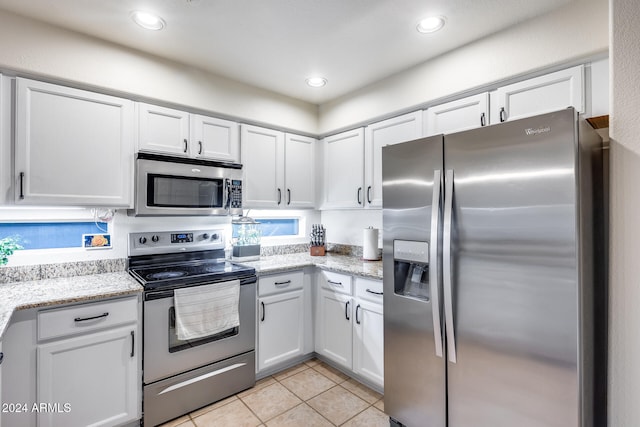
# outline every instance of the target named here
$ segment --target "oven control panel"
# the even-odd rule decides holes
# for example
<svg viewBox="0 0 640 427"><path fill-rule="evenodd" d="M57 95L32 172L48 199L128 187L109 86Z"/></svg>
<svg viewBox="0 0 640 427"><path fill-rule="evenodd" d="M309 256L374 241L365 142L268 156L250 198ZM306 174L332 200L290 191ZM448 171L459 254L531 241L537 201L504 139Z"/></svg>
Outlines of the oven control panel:
<svg viewBox="0 0 640 427"><path fill-rule="evenodd" d="M224 234L224 230L220 229L207 229L205 230L165 231L156 231L133 233L129 233L129 256L189 251L220 249L224 249L225 245Z"/></svg>

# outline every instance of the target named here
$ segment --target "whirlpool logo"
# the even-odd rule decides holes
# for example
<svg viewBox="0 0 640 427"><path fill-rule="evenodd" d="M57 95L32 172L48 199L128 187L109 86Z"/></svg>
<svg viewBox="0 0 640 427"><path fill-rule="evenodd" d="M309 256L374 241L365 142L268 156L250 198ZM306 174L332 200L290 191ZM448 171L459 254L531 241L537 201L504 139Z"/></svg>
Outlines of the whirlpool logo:
<svg viewBox="0 0 640 427"><path fill-rule="evenodd" d="M529 128L525 129L526 136L527 135L536 135L544 133L550 132L550 127L545 127L543 128Z"/></svg>

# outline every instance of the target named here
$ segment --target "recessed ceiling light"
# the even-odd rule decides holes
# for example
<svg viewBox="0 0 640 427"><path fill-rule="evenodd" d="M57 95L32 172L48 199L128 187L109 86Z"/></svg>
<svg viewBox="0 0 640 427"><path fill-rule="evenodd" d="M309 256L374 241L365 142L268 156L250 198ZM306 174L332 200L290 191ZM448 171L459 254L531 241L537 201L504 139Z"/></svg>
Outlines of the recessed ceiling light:
<svg viewBox="0 0 640 427"><path fill-rule="evenodd" d="M445 22L444 17L440 16L433 16L424 19L419 22L417 26L417 30L422 33L431 33L439 30L444 26Z"/></svg>
<svg viewBox="0 0 640 427"><path fill-rule="evenodd" d="M142 27L146 29L153 30L162 30L165 26L165 21L160 17L154 14L148 12L140 11L135 11L131 13L131 17L135 23Z"/></svg>
<svg viewBox="0 0 640 427"><path fill-rule="evenodd" d="M309 86L314 87L322 87L326 85L327 83L327 79L322 77L311 77L306 79L306 82Z"/></svg>

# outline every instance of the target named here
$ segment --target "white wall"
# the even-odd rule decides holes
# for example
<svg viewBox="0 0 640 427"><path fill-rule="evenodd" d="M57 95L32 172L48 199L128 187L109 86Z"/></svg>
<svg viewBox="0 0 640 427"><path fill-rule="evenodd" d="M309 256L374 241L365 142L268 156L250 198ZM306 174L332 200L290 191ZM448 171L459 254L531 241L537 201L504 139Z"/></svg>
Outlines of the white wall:
<svg viewBox="0 0 640 427"><path fill-rule="evenodd" d="M319 133L323 135L402 110L407 111L410 107L423 105L428 102L521 75L594 56L608 50L608 21L607 0L582 0L573 2L548 14L480 40L338 99L320 106Z"/></svg>
<svg viewBox="0 0 640 427"><path fill-rule="evenodd" d="M327 242L358 246L363 246L363 230L369 226L380 229L378 246L382 248L382 212L380 209L370 210L361 209L359 210L330 210L321 212L321 220L326 229L327 237Z"/></svg>
<svg viewBox="0 0 640 427"><path fill-rule="evenodd" d="M15 15L0 10L0 69L69 82L75 85L124 93L190 107L233 118L242 118L252 122L313 134L317 133L317 106L243 84L154 56Z"/></svg>
<svg viewBox="0 0 640 427"><path fill-rule="evenodd" d="M640 65L640 11L637 0L610 0L611 14L611 112L610 116L611 172L610 266L609 325L609 426L614 427L640 426L640 406L638 402L640 390L640 214L640 122L637 117L640 112L640 87L638 80Z"/></svg>

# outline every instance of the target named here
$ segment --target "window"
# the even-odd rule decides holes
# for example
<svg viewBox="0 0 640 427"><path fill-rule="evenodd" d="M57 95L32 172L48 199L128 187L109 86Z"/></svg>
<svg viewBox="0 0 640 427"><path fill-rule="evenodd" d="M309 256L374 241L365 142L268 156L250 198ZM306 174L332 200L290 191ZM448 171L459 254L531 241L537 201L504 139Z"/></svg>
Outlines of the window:
<svg viewBox="0 0 640 427"><path fill-rule="evenodd" d="M100 222L88 221L86 222L22 222L0 223L0 238L11 237L17 237L21 246L26 249L82 248L82 234L92 234L105 233L107 229L107 222Z"/></svg>
<svg viewBox="0 0 640 427"><path fill-rule="evenodd" d="M261 233L262 237L287 236L297 236L299 233L300 220L297 218L255 218L256 221L260 223Z"/></svg>

